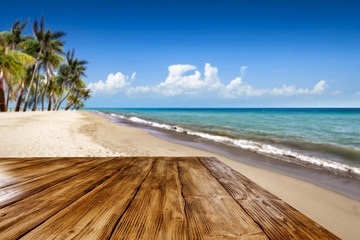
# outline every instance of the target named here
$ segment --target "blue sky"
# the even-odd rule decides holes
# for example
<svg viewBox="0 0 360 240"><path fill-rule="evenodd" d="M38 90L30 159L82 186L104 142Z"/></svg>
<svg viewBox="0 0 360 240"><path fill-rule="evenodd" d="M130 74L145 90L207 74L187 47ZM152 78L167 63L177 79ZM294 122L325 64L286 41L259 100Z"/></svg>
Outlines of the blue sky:
<svg viewBox="0 0 360 240"><path fill-rule="evenodd" d="M61 1L61 3L48 1L22 1L2 3L0 21L0 30L8 30L13 22L20 18L33 20L44 14L47 26L54 30L62 30L66 32L66 49L76 48L77 58L89 60L86 83L93 89L93 97L85 104L89 107L360 107L360 1L354 1L173 1L127 1ZM26 30L31 33L31 27Z"/></svg>

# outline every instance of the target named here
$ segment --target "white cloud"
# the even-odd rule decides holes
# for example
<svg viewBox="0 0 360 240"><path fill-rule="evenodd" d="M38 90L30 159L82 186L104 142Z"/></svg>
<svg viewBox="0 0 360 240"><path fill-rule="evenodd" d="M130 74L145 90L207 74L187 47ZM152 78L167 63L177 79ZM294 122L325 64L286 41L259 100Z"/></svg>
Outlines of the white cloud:
<svg viewBox="0 0 360 240"><path fill-rule="evenodd" d="M235 79L231 81L228 85L226 85L222 92L222 95L226 98L234 98L242 96L260 96L264 94L264 91L261 89L256 89L249 85L243 82L242 78L240 77L236 77Z"/></svg>
<svg viewBox="0 0 360 240"><path fill-rule="evenodd" d="M320 81L320 82L316 84L314 88L311 92L311 93L316 94L322 94L326 87L326 82L323 80Z"/></svg>
<svg viewBox="0 0 360 240"><path fill-rule="evenodd" d="M102 92L105 93L109 93L113 94L117 93L120 89L124 88L125 86L129 84L129 80L128 82L129 76L125 75L120 72L118 72L115 74L112 73L108 75L107 79L104 83L102 80L98 80L100 81L94 83L90 83L87 87L93 91L91 92L98 93ZM134 72L131 76L131 80L135 79L136 72Z"/></svg>
<svg viewBox="0 0 360 240"><path fill-rule="evenodd" d="M183 65L179 64L175 65L172 65L168 67L169 74L165 81L160 83L155 86L140 86L128 89L128 93L130 94L142 92L147 92L151 91L155 92L160 93L166 96L174 96L182 94L191 95L196 95L197 92L206 89L216 89L222 86L222 85L218 76L218 70L216 67L212 67L209 63L206 63L204 69L204 77L202 78L201 74L194 65ZM194 70L196 71L192 74L185 74L187 73Z"/></svg>
<svg viewBox="0 0 360 240"><path fill-rule="evenodd" d="M355 92L355 96L360 96L360 90Z"/></svg>
<svg viewBox="0 0 360 240"><path fill-rule="evenodd" d="M191 75L184 76L184 74L192 70L196 70L196 67L191 65L181 65L173 65L169 66L168 71L169 69L169 74L165 81L160 83L156 88L161 91L166 95L177 95L183 92L183 90L190 89L196 89L200 88L204 86L204 82L200 79L201 75L200 71L195 71L195 73Z"/></svg>
<svg viewBox="0 0 360 240"><path fill-rule="evenodd" d="M282 96L306 95L318 95L324 92L327 83L323 80L319 81L314 87L313 89L303 88L298 89L294 86L288 86L285 84L280 88L276 88L257 89L246 83L244 83L240 77L237 77L229 83L225 88L222 95L226 98L235 98L243 96L261 96L265 95Z"/></svg>
<svg viewBox="0 0 360 240"><path fill-rule="evenodd" d="M206 63L204 69L204 74L205 78L204 79L205 85L209 87L210 89L214 89L222 86L222 85L218 76L218 70L216 67L212 67L209 63Z"/></svg>
<svg viewBox="0 0 360 240"><path fill-rule="evenodd" d="M215 97L228 98L250 97L271 96L319 95L324 94L327 86L324 80L319 81L313 88L298 88L293 85L288 85L284 84L282 87L266 88L256 88L246 82L243 81L245 71L248 67L243 65L240 69L240 75L227 84L220 80L217 67L213 67L210 63L206 63L202 74L195 66L187 64L182 65L180 64L168 66L169 73L165 81L161 82L156 85L148 85L132 86L136 75L136 71L129 77L119 72L115 74L110 74L105 82L101 80L97 82L89 84L89 88L96 92L116 93L121 89L125 89L128 95L132 95L146 93L167 96L175 96L180 95L197 96L210 95ZM340 91L334 91L327 94L335 95L340 94ZM360 90L357 94L360 96Z"/></svg>

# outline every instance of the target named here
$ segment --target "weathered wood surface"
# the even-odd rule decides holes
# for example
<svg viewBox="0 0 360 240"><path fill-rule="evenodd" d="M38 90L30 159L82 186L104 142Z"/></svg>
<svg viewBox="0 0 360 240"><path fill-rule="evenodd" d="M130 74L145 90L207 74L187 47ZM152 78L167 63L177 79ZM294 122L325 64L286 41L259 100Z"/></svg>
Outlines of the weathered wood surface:
<svg viewBox="0 0 360 240"><path fill-rule="evenodd" d="M339 238L326 230L318 224L281 200L277 197L263 189L248 178L227 166L215 158L200 158L199 160L208 168L211 173L231 195L265 232L270 239L314 239L315 237L321 239L337 239Z"/></svg>
<svg viewBox="0 0 360 240"><path fill-rule="evenodd" d="M244 176L214 158L190 157L120 157L116 158L8 158L0 159L0 239L213 239L338 239L337 237L275 196L266 191Z"/></svg>

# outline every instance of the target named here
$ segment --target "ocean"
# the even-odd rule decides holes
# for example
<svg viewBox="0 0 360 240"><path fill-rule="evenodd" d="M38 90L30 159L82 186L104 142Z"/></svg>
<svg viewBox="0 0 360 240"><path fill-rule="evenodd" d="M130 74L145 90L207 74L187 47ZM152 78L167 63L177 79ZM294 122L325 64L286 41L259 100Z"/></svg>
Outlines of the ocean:
<svg viewBox="0 0 360 240"><path fill-rule="evenodd" d="M244 149L285 161L297 163L355 176L360 178L360 109L353 109L333 108L329 109L275 108L176 108L95 108L89 109L113 118L151 126L155 128L173 131Z"/></svg>

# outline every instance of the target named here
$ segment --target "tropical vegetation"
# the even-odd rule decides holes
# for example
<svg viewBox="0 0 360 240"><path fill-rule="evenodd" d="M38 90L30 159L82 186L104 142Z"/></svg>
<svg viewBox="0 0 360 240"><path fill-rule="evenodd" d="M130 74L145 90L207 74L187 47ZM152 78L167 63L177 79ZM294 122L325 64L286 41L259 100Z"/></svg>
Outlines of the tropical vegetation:
<svg viewBox="0 0 360 240"><path fill-rule="evenodd" d="M61 31L51 31L48 27L46 30L44 17L41 17L39 22L35 19L32 25L33 35L23 35L29 21L27 20L23 22L19 20L14 23L9 31L0 32L0 112L12 110L17 112L31 110L33 111L40 110L56 111L63 107L65 110L74 109L78 110L84 106L84 102L91 97L90 92L83 80L86 69L87 61L75 58L75 50L64 52L64 39L65 33Z"/></svg>

